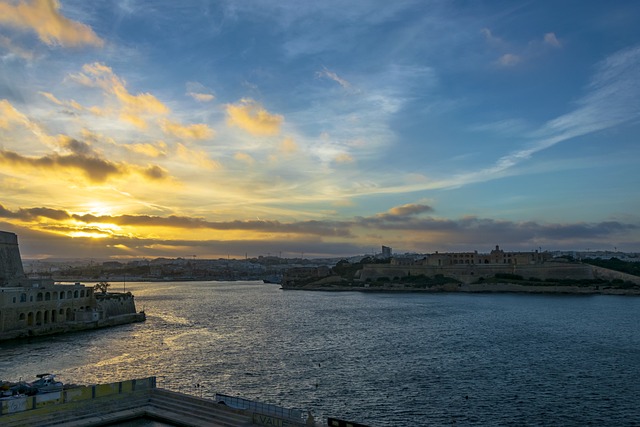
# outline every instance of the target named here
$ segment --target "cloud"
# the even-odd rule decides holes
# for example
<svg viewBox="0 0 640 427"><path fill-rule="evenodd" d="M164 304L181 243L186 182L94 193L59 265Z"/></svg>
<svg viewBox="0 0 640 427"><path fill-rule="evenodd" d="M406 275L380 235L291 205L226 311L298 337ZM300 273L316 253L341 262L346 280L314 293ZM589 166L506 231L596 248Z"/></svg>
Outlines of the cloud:
<svg viewBox="0 0 640 427"><path fill-rule="evenodd" d="M392 208L384 215L388 217L402 217L418 215L424 213L429 212L433 212L434 210L431 206L420 204L405 204L405 205L394 207Z"/></svg>
<svg viewBox="0 0 640 427"><path fill-rule="evenodd" d="M30 121L25 116L13 107L13 106L7 99L2 99L0 102L0 129L9 129L12 123L19 123L24 124Z"/></svg>
<svg viewBox="0 0 640 427"><path fill-rule="evenodd" d="M344 79L340 77L334 72L329 71L326 67L321 71L316 72L316 76L320 77L321 78L327 78L336 82L345 89L350 89L351 85L349 82Z"/></svg>
<svg viewBox="0 0 640 427"><path fill-rule="evenodd" d="M504 41L500 38L493 35L490 29L486 28L482 28L480 32L484 36L486 41L491 44L496 45L502 45Z"/></svg>
<svg viewBox="0 0 640 427"><path fill-rule="evenodd" d="M75 139L68 136L63 135L58 138L61 148L65 149L77 155L82 156L96 156L96 154L91 146L85 142L79 141Z"/></svg>
<svg viewBox="0 0 640 427"><path fill-rule="evenodd" d="M514 54L508 53L503 55L498 59L498 64L502 66L507 66L505 67L513 66L521 62L522 58L519 56Z"/></svg>
<svg viewBox="0 0 640 427"><path fill-rule="evenodd" d="M352 156L346 153L339 153L334 159L335 162L341 164L352 163L355 161Z"/></svg>
<svg viewBox="0 0 640 427"><path fill-rule="evenodd" d="M198 166L210 170L216 170L222 167L219 163L215 161L210 159L208 154L202 150L198 150L190 148L183 144L178 143L176 147L176 154L180 159L184 161Z"/></svg>
<svg viewBox="0 0 640 427"><path fill-rule="evenodd" d="M298 149L298 147L293 138L289 137L288 137L284 139L280 145L280 151L286 154L290 154L295 153Z"/></svg>
<svg viewBox="0 0 640 427"><path fill-rule="evenodd" d="M168 178L169 175L167 171L159 166L155 165L152 165L143 170L143 175L152 180L162 180Z"/></svg>
<svg viewBox="0 0 640 427"><path fill-rule="evenodd" d="M242 99L239 103L227 105L227 124L230 126L236 126L254 135L262 136L277 135L280 131L280 127L284 118L280 115L268 113L260 104L253 100L249 99Z"/></svg>
<svg viewBox="0 0 640 427"><path fill-rule="evenodd" d="M60 5L57 0L31 0L14 3L0 2L0 23L20 29L34 31L42 41L48 45L58 45L74 47L85 45L100 47L104 44L103 40L97 36L89 26L69 19L59 13Z"/></svg>
<svg viewBox="0 0 640 427"><path fill-rule="evenodd" d="M556 35L552 32L544 34L544 42L549 45L553 47L558 48L562 47L561 43L559 41L556 37Z"/></svg>
<svg viewBox="0 0 640 427"><path fill-rule="evenodd" d="M162 140L154 144L150 143L140 143L128 144L124 147L131 152L153 158L166 157L167 153L167 145Z"/></svg>
<svg viewBox="0 0 640 427"><path fill-rule="evenodd" d="M487 28L483 28L481 31L487 43L493 51L501 52L501 55L495 63L499 66L504 67L511 67L524 62L528 62L549 53L549 48L558 49L562 47L561 43L553 32L545 33L541 41L540 39L531 40L525 45L519 43L506 41L496 36Z"/></svg>
<svg viewBox="0 0 640 427"><path fill-rule="evenodd" d="M10 53L26 60L32 60L35 56L33 52L24 49L20 47L15 45L12 40L7 37L0 35L0 45L9 51Z"/></svg>
<svg viewBox="0 0 640 427"><path fill-rule="evenodd" d="M210 90L200 83L194 82L189 82L186 84L187 90L186 94L191 97L195 100L199 102L209 102L216 98L215 97Z"/></svg>
<svg viewBox="0 0 640 427"><path fill-rule="evenodd" d="M159 180L166 179L169 175L167 171L159 166L153 165L142 168L134 165L113 162L102 158L87 144L66 136L57 137L62 148L72 153L63 155L56 153L39 157L30 157L6 150L0 150L0 163L15 168L30 168L38 170L56 172L64 172L70 169L81 171L86 178L92 183L103 183L113 178L126 176L136 172L151 180ZM75 174L67 174L67 176L75 177Z"/></svg>
<svg viewBox="0 0 640 427"><path fill-rule="evenodd" d="M161 130L167 134L172 135L180 139L188 139L201 140L211 138L214 134L213 130L205 124L196 124L184 125L165 119L160 121Z"/></svg>
<svg viewBox="0 0 640 427"><path fill-rule="evenodd" d="M101 63L92 63L83 65L83 72L69 76L75 81L80 84L91 87L98 87L102 89L104 93L113 96L120 104L120 118L130 123L139 128L146 128L150 119L156 119L170 113L170 109L163 103L150 93L140 93L136 95L130 94L126 88L126 82L113 73L111 68Z"/></svg>
<svg viewBox="0 0 640 427"><path fill-rule="evenodd" d="M81 154L75 154L65 155L53 154L41 157L29 157L23 156L17 153L5 150L0 150L0 163L21 167L29 167L44 170L52 170L56 171L60 169L76 169L82 171L89 180L96 183L105 181L111 177L123 174L124 172L123 167L115 163L95 157L91 157Z"/></svg>
<svg viewBox="0 0 640 427"><path fill-rule="evenodd" d="M205 93L198 93L190 92L187 94L197 101L202 102L208 102L212 101L215 97L214 95Z"/></svg>
<svg viewBox="0 0 640 427"><path fill-rule="evenodd" d="M243 162L249 165L253 165L256 161L251 156L245 153L239 152L234 155L235 159L239 161Z"/></svg>
<svg viewBox="0 0 640 427"><path fill-rule="evenodd" d="M539 246L566 247L597 243L610 244L613 239L621 241L640 229L640 225L615 221L607 221L592 223L540 223L532 221L517 222L468 216L457 219L442 219L422 215L433 211L430 206L422 204L408 204L392 208L385 213L342 221L322 220L283 222L274 220L222 221L209 221L200 217L181 216L74 214L64 210L43 207L23 208L12 210L0 205L0 218L41 224L31 225L32 229L42 229L67 234L80 231L92 234L100 232L109 237L108 245L125 244L121 239L130 239L136 233L119 235L109 229L101 228L100 224L137 229L141 227L156 227L186 230L236 231L256 233L269 236L270 250L281 247L276 242L294 239L307 253L308 239L316 239L317 244L329 238L325 245L330 247L335 237L362 241L353 231L359 229L374 230L377 235L376 240L382 240L388 245L407 248L422 253L429 252L429 248L437 249L474 246L481 250L489 242L498 242L503 245L530 250ZM153 239L140 239L147 246L157 247L169 241L165 238L160 237ZM244 241L244 248L236 253L244 253L247 247L252 247L260 241L254 237ZM181 245L188 247L198 246L200 241L181 240ZM389 237L399 231L406 232L396 237ZM130 240L127 246L140 245ZM343 242L339 244L352 246L352 243ZM143 251L146 256L153 252Z"/></svg>
<svg viewBox="0 0 640 427"><path fill-rule="evenodd" d="M58 221L62 221L70 219L71 215L66 211L58 209L44 208L46 207L20 209L15 212L5 208L4 206L0 205L0 217L4 218L17 219L24 221L32 221L41 218L49 218Z"/></svg>

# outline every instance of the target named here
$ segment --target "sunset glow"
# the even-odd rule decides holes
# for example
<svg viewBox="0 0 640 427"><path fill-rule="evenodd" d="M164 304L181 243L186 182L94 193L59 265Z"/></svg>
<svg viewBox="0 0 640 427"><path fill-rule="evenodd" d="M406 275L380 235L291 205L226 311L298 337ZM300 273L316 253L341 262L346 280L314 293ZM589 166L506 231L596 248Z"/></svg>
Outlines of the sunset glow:
<svg viewBox="0 0 640 427"><path fill-rule="evenodd" d="M639 143L640 127L640 4L634 1L535 3L488 2L465 4L438 1L354 2L231 1L87 2L75 0L0 0L0 230L18 233L23 256L93 258L268 255L321 257L364 254L390 245L395 251L486 250L498 244L508 250L554 249L640 251Z"/></svg>

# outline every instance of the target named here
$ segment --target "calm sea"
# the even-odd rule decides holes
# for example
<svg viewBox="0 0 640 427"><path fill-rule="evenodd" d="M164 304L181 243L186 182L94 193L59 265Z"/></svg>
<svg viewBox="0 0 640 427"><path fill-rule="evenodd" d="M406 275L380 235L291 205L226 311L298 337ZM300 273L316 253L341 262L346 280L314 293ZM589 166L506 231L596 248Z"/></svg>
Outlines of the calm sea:
<svg viewBox="0 0 640 427"><path fill-rule="evenodd" d="M138 309L144 308L148 316L146 323L0 345L0 380L32 379L38 373L53 372L65 383L88 384L156 376L160 387L211 398L216 392L235 395L292 408L309 409L318 417L332 416L375 426L501 425L616 426L640 426L640 298L611 296L554 296L503 294L499 295L344 293L281 291L278 286L251 282L169 282L161 283L126 283L126 290L135 293ZM112 283L116 291L124 285Z"/></svg>

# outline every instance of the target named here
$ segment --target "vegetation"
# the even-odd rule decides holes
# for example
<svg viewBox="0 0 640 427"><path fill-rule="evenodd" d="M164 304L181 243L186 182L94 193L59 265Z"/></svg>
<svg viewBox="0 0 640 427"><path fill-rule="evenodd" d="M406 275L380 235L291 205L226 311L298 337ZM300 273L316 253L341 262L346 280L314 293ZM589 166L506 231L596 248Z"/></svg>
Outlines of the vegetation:
<svg viewBox="0 0 640 427"><path fill-rule="evenodd" d="M94 286L94 290L97 292L101 292L103 294L107 293L108 291L108 289L111 285L108 283L103 281L98 283Z"/></svg>
<svg viewBox="0 0 640 427"><path fill-rule="evenodd" d="M630 262L621 260L615 257L606 260L602 259L598 259L586 258L582 260L582 262L588 264L617 271L637 276L640 276L640 263L636 262Z"/></svg>
<svg viewBox="0 0 640 427"><path fill-rule="evenodd" d="M390 259L380 259L369 257L365 257L359 262L355 263L351 263L346 260L342 260L337 263L332 269L333 273L345 279L349 280L353 280L357 271L361 270L365 264L386 264L390 263Z"/></svg>
<svg viewBox="0 0 640 427"><path fill-rule="evenodd" d="M495 277L487 278L479 278L475 283L504 283L508 280L508 283L529 286L568 286L589 287L594 286L604 288L610 287L624 289L635 289L640 288L640 286L632 282L619 279L607 280L598 278L598 279L543 279L534 278L524 279L522 276L510 274L496 274Z"/></svg>

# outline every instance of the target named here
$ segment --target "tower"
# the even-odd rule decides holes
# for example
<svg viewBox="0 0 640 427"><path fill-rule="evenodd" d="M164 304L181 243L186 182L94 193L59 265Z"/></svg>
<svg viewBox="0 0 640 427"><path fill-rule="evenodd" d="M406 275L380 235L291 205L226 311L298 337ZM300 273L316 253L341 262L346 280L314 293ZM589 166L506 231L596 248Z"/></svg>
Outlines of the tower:
<svg viewBox="0 0 640 427"><path fill-rule="evenodd" d="M9 232L0 231L0 286L15 286L23 283L26 277L24 272L19 250L17 235Z"/></svg>

